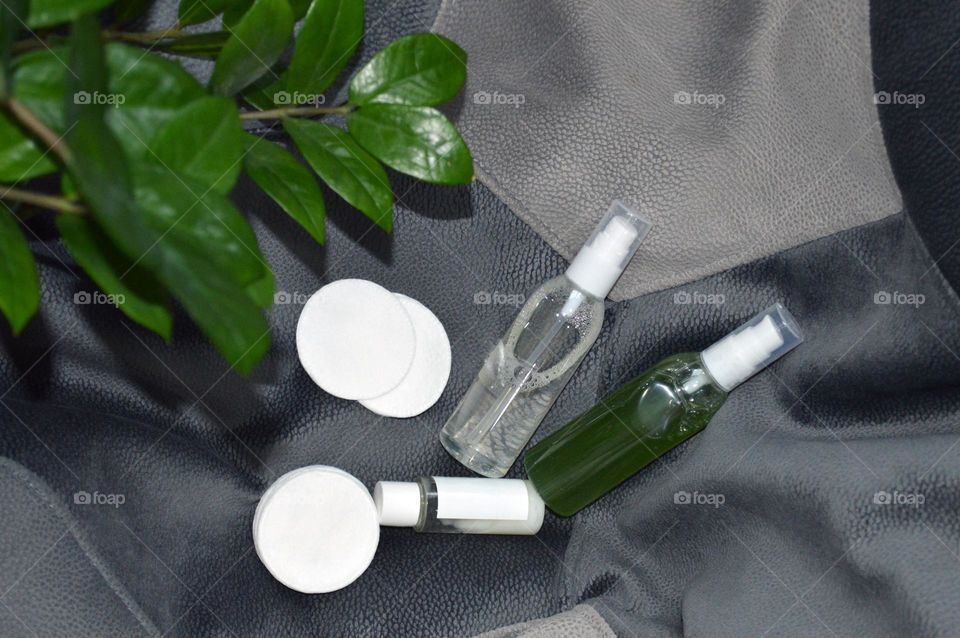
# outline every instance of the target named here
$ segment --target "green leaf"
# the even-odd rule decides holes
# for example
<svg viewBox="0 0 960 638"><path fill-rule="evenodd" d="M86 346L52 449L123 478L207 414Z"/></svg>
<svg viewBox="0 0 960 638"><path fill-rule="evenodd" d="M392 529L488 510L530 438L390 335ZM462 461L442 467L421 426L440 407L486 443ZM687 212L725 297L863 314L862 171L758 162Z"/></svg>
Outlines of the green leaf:
<svg viewBox="0 0 960 638"><path fill-rule="evenodd" d="M79 193L74 182L69 173L64 173L61 178L61 189L64 198L72 202L79 200Z"/></svg>
<svg viewBox="0 0 960 638"><path fill-rule="evenodd" d="M445 37L434 33L420 33L398 39L376 54L353 78L349 87L349 102L358 105L377 103L423 106L431 106L443 103L454 97L465 83L467 55L457 44Z"/></svg>
<svg viewBox="0 0 960 638"><path fill-rule="evenodd" d="M290 0L290 4L296 21L298 21L304 17L311 6L312 0Z"/></svg>
<svg viewBox="0 0 960 638"><path fill-rule="evenodd" d="M40 176L56 172L57 167L49 153L45 154L34 140L24 134L19 127L9 120L5 114L0 113L0 181L13 184Z"/></svg>
<svg viewBox="0 0 960 638"><path fill-rule="evenodd" d="M352 136L375 157L394 169L427 182L442 184L465 184L473 181L473 165L469 150L456 128L442 113L430 107L415 107L374 104L354 111L348 118L348 127Z"/></svg>
<svg viewBox="0 0 960 638"><path fill-rule="evenodd" d="M57 226L66 247L76 261L105 293L115 296L118 301L118 308L132 320L158 334L169 342L171 336L172 317L167 305L167 295L159 282L140 266L134 266L130 259L123 255L93 220L80 215L60 215L57 219Z"/></svg>
<svg viewBox="0 0 960 638"><path fill-rule="evenodd" d="M223 24L232 29L243 17L253 4L253 0L238 0L230 7L224 11L223 18ZM310 4L311 0L289 0L295 22L303 18Z"/></svg>
<svg viewBox="0 0 960 638"><path fill-rule="evenodd" d="M178 21L181 26L184 26L206 22L212 19L238 3L238 0L181 0L178 9Z"/></svg>
<svg viewBox="0 0 960 638"><path fill-rule="evenodd" d="M188 176L177 175L156 164L140 162L135 165L135 199L147 217L147 222L158 234L165 234L164 243L186 248L204 262L206 268L214 267L227 275L239 286L244 287L262 278L267 268L253 231L248 222L224 195L208 189Z"/></svg>
<svg viewBox="0 0 960 638"><path fill-rule="evenodd" d="M27 21L28 26L33 29L52 26L73 21L82 16L96 12L111 4L114 0L30 0L30 6L29 17Z"/></svg>
<svg viewBox="0 0 960 638"><path fill-rule="evenodd" d="M146 150L146 144L160 127L179 112L183 106L206 95L203 87L176 62L122 44L111 44L106 47L106 61L110 78L108 87L92 91L83 89L67 92L66 79L75 80L66 70L68 51L62 47L30 53L21 57L18 62L15 75L15 91L19 99L45 123L53 129L61 132L66 130L64 115L64 95L89 97L93 102L95 93L103 101L109 98L115 105L106 110L107 123L123 145L124 150L132 157L141 156Z"/></svg>
<svg viewBox="0 0 960 638"><path fill-rule="evenodd" d="M126 219L109 218L115 230L111 238L127 242L126 255L139 254L144 265L164 283L231 365L244 374L249 373L269 348L268 327L261 311L273 298L273 277L265 266L252 229L226 197L212 191L202 194L202 187L188 178L180 177L154 164L142 162L134 165L135 199L127 205L135 212Z"/></svg>
<svg viewBox="0 0 960 638"><path fill-rule="evenodd" d="M251 229L224 196L212 191L198 200L189 182L181 182L173 173L148 162L134 162L135 179L131 179L126 155L103 118L103 106L95 103L76 104L68 98L65 111L70 124L67 139L68 171L99 223L119 249L133 262L142 264L167 287L230 364L242 373L249 373L270 347L265 317L245 287L265 277L263 265L241 240L256 242ZM67 80L67 96L79 90L104 90L106 79L98 27L91 19L76 22L71 40L71 66L79 77Z"/></svg>
<svg viewBox="0 0 960 638"><path fill-rule="evenodd" d="M388 233L392 230L393 197L387 176L382 166L366 152L342 129L319 122L307 120L285 119L284 127L308 162L326 184L351 205L362 212Z"/></svg>
<svg viewBox="0 0 960 638"><path fill-rule="evenodd" d="M353 55L363 35L364 15L363 0L314 0L307 12L296 41L292 58L286 76L286 87L288 91L299 91L306 94L319 95L329 88Z"/></svg>
<svg viewBox="0 0 960 638"><path fill-rule="evenodd" d="M313 175L287 151L275 143L254 138L248 146L244 161L246 172L257 185L295 220L308 231L318 243L323 244L325 240L325 206L320 189Z"/></svg>
<svg viewBox="0 0 960 638"><path fill-rule="evenodd" d="M241 171L244 135L235 103L225 98L210 97L198 100L186 106L160 129L150 143L154 158L167 168L180 174L189 176L204 185L204 189L213 188L224 195L233 188Z"/></svg>
<svg viewBox="0 0 960 638"><path fill-rule="evenodd" d="M33 256L27 243L12 212L4 206L0 213L0 290L0 309L7 318L14 334L19 334L39 307L39 281Z"/></svg>
<svg viewBox="0 0 960 638"><path fill-rule="evenodd" d="M228 8L224 10L222 21L223 27L232 31L235 27L249 10L253 4L253 0L235 0Z"/></svg>
<svg viewBox="0 0 960 638"><path fill-rule="evenodd" d="M257 0L236 26L217 59L210 81L211 90L222 95L234 95L269 71L274 63L279 59L293 35L293 13L287 0Z"/></svg>
<svg viewBox="0 0 960 638"><path fill-rule="evenodd" d="M225 31L212 32L192 34L157 45L155 49L183 56L205 59L215 59L231 35Z"/></svg>
<svg viewBox="0 0 960 638"><path fill-rule="evenodd" d="M118 0L114 3L113 10L113 17L114 23L122 25L133 21L143 16L152 5L154 0Z"/></svg>
<svg viewBox="0 0 960 638"><path fill-rule="evenodd" d="M0 95L9 95L12 81L11 51L14 43L24 27L24 22L28 12L28 0L5 0L0 6Z"/></svg>

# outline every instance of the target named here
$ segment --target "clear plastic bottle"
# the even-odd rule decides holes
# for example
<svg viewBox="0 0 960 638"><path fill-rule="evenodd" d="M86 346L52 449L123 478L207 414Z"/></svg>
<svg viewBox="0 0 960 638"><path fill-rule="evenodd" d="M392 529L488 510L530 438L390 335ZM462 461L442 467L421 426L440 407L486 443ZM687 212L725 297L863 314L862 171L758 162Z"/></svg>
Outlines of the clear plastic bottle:
<svg viewBox="0 0 960 638"><path fill-rule="evenodd" d="M411 527L420 532L519 535L534 535L540 530L544 516L544 503L528 481L512 479L496 479L440 477L422 477L416 482L380 481L375 486L373 496L381 526Z"/></svg>
<svg viewBox="0 0 960 638"><path fill-rule="evenodd" d="M550 509L560 515L569 516L582 509L667 452L704 429L726 400L729 391L800 344L803 339L795 320L783 306L775 304L701 353L685 353L667 357L531 448L525 456L524 462L529 478Z"/></svg>
<svg viewBox="0 0 960 638"><path fill-rule="evenodd" d="M616 200L564 275L549 280L530 296L505 336L491 351L477 377L441 431L440 440L448 452L469 469L488 477L502 477L510 468L582 361L600 333L604 312L604 300L650 229L651 223Z"/></svg>

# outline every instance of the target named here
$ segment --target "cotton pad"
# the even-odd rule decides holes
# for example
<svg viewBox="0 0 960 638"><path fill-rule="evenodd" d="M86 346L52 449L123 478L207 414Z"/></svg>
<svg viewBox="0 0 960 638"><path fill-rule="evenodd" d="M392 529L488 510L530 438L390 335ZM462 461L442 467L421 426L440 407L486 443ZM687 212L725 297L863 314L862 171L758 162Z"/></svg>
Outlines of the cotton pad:
<svg viewBox="0 0 960 638"><path fill-rule="evenodd" d="M379 540L379 526L376 506L366 487L351 475L337 468L315 465L294 470L282 476L264 493L258 505L253 523L253 538L257 554L264 565L276 579L291 589L305 593L324 593L341 589L356 580L372 562Z"/></svg>
<svg viewBox="0 0 960 638"><path fill-rule="evenodd" d="M407 418L415 416L430 408L440 397L448 381L451 367L451 348L445 329L434 313L418 301L398 293L394 293L405 309L413 324L416 336L417 346L412 365L407 375L396 388L381 396L360 402L363 406L380 415L397 418Z"/></svg>
<svg viewBox="0 0 960 638"><path fill-rule="evenodd" d="M413 325L401 302L389 291L373 282L357 279L343 279L324 286L307 301L299 318L296 337L298 354L302 365L314 382L330 394L345 399L369 399L383 395L399 385L410 369L416 349L416 339Z"/></svg>

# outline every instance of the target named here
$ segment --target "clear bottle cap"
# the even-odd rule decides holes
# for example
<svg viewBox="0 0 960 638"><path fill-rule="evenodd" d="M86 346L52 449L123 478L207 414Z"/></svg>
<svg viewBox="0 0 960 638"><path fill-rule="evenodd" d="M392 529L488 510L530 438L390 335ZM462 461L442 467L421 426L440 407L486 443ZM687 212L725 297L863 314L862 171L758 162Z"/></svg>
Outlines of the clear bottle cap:
<svg viewBox="0 0 960 638"><path fill-rule="evenodd" d="M590 237L574 258L566 273L567 277L576 285L593 296L601 299L606 297L651 229L652 223L619 201L615 200Z"/></svg>
<svg viewBox="0 0 960 638"><path fill-rule="evenodd" d="M785 307L778 303L763 311L728 335L701 352L701 359L707 370L720 387L728 392L802 343L803 337L796 321Z"/></svg>

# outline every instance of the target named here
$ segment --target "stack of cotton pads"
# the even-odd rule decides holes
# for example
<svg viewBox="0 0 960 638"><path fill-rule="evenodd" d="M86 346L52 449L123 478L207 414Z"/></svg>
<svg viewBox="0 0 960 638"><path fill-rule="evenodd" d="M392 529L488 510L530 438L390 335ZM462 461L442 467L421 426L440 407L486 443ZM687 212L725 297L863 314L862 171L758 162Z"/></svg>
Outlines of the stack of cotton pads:
<svg viewBox="0 0 960 638"><path fill-rule="evenodd" d="M445 329L433 313L420 302L399 293L393 293L372 282L358 279L343 279L324 286L308 300L299 318L296 336L298 355L304 369L316 384L334 396L357 401L379 415L400 418L413 417L430 408L441 396L449 377L451 362L451 349Z"/></svg>

